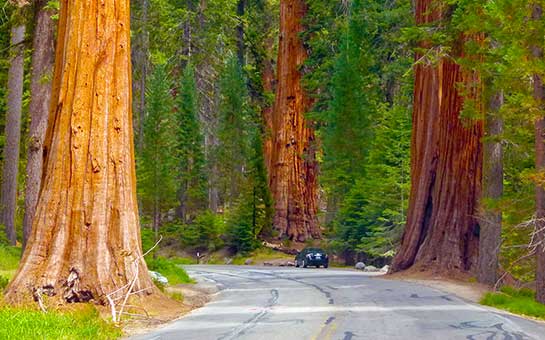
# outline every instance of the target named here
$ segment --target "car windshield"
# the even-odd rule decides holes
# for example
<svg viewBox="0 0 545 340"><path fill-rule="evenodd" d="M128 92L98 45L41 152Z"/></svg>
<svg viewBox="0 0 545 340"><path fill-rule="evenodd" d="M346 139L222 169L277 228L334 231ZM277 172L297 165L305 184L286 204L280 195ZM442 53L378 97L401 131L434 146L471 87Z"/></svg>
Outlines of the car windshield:
<svg viewBox="0 0 545 340"><path fill-rule="evenodd" d="M305 252L310 253L325 253L322 249L314 248L309 248L305 250L307 251Z"/></svg>

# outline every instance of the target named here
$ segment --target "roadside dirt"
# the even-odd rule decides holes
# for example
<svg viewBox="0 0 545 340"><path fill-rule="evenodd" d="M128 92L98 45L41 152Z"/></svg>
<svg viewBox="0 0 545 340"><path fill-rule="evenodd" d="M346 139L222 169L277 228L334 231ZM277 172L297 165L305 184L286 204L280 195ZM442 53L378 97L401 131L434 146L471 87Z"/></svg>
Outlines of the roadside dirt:
<svg viewBox="0 0 545 340"><path fill-rule="evenodd" d="M404 281L416 283L449 293L453 294L467 301L479 304L480 300L486 292L490 291L490 287L475 282L471 282L471 277L462 275L453 279L429 272L415 271L407 271L398 273L385 275L381 278L387 279Z"/></svg>
<svg viewBox="0 0 545 340"><path fill-rule="evenodd" d="M193 310L201 307L208 302L209 302L212 296L218 290L213 285L201 283L195 284L184 284L168 287L166 288L163 296L159 296L151 301L146 300L146 307L145 316L135 316L122 322L123 326L124 338L149 332L165 324L181 318ZM136 314L143 314L142 309L138 310L137 308L133 310L128 311ZM176 299L181 296L183 296L182 302Z"/></svg>

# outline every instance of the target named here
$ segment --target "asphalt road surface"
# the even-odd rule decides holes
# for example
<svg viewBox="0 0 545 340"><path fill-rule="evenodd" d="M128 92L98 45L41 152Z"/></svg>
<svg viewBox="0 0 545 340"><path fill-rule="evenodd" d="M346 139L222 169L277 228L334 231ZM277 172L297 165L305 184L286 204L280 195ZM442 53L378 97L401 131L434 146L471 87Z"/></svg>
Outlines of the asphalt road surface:
<svg viewBox="0 0 545 340"><path fill-rule="evenodd" d="M455 296L417 284L382 279L369 274L346 270L231 266L186 266L188 273L199 280L216 284L220 290L207 305L190 313L185 317L149 334L133 338L140 340L178 339L189 340L218 340L241 339L255 340L330 339L348 340L355 339L411 339L422 340L427 339L510 340L545 339L545 324L527 320L463 301Z"/></svg>

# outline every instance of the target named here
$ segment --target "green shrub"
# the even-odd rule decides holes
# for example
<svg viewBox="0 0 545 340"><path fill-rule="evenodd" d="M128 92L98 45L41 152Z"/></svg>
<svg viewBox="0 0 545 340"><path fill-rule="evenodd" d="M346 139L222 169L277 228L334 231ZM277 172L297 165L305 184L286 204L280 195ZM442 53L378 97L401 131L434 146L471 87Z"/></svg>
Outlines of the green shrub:
<svg viewBox="0 0 545 340"><path fill-rule="evenodd" d="M481 301L481 304L505 310L517 314L525 315L543 319L545 319L545 305L539 303L535 301L535 291L528 289L514 289L516 288L506 286L501 288L500 292L486 294Z"/></svg>
<svg viewBox="0 0 545 340"><path fill-rule="evenodd" d="M195 220L190 224L181 226L180 236L182 245L186 247L194 247L205 248L211 251L214 251L222 247L224 243L221 237L225 229L223 220L220 216L210 211L205 211L195 218Z"/></svg>
<svg viewBox="0 0 545 340"><path fill-rule="evenodd" d="M43 339L59 339L63 340L80 339L116 339L122 336L121 330L114 325L102 319L99 315L98 311L91 305L87 305L70 312L60 312L50 311L46 313L34 310L9 307L0 308L0 339L10 340Z"/></svg>
<svg viewBox="0 0 545 340"><path fill-rule="evenodd" d="M7 286L9 282L9 279L7 277L0 275L0 291L3 291Z"/></svg>
<svg viewBox="0 0 545 340"><path fill-rule="evenodd" d="M169 280L169 284L173 285L185 283L193 283L194 281L188 276L187 272L176 263L170 260L163 257L159 257L155 258L150 257L146 259L149 271L150 270L158 272L164 276Z"/></svg>

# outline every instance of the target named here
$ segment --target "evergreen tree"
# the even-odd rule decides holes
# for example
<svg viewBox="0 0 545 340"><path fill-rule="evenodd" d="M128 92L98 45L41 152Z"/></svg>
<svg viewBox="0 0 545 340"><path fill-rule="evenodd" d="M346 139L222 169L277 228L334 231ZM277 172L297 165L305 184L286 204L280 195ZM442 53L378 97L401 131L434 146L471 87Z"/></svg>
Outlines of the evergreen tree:
<svg viewBox="0 0 545 340"><path fill-rule="evenodd" d="M177 188L174 175L176 167L174 154L175 140L173 127L175 123L173 109L173 101L170 91L170 80L167 73L167 67L163 64L157 64L149 80L147 91L147 113L144 123L144 143L141 156L138 160L138 189L145 209L152 216L153 228L157 237L162 214L175 206Z"/></svg>
<svg viewBox="0 0 545 340"><path fill-rule="evenodd" d="M235 202L240 194L245 181L244 174L248 166L249 152L252 133L251 129L255 129L255 126L251 126L251 118L249 104L249 98L245 78L235 55L231 56L226 63L224 71L220 81L220 118L218 132L219 144L216 150L216 161L220 170L220 184L222 200L227 206Z"/></svg>
<svg viewBox="0 0 545 340"><path fill-rule="evenodd" d="M198 118L197 96L195 80L194 69L192 64L187 64L183 72L180 83L179 92L176 99L177 111L177 120L176 147L175 151L177 159L177 179L179 187L178 191L179 209L179 216L186 222L190 221L196 216L198 212L206 208L207 200L207 180L205 172L204 142Z"/></svg>
<svg viewBox="0 0 545 340"><path fill-rule="evenodd" d="M249 163L249 167L246 173L246 182L239 198L236 202L227 219L227 231L229 244L239 251L246 252L250 251L259 246L259 236L270 236L273 211L273 202L269 189L265 165L263 155L262 140L261 135L258 131L254 136L252 144L252 153Z"/></svg>

